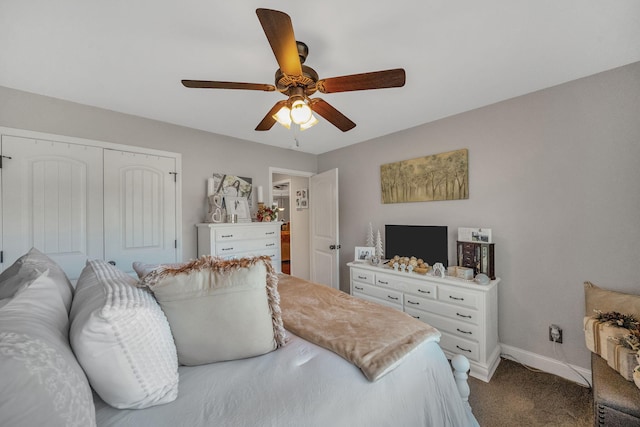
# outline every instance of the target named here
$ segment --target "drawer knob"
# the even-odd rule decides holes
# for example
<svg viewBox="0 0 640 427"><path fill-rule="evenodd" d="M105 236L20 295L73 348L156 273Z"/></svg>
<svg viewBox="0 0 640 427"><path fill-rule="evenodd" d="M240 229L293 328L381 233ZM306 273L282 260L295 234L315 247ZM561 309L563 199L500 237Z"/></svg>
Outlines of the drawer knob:
<svg viewBox="0 0 640 427"><path fill-rule="evenodd" d="M266 232L265 235L271 235L275 234L275 232Z"/></svg>
<svg viewBox="0 0 640 427"><path fill-rule="evenodd" d="M414 302L410 300L407 300L407 303L414 305L420 305L420 303L418 302Z"/></svg>
<svg viewBox="0 0 640 427"><path fill-rule="evenodd" d="M227 251L232 250L235 248L231 247L229 248L221 248L222 251Z"/></svg>
<svg viewBox="0 0 640 427"><path fill-rule="evenodd" d="M392 300L397 300L400 298L396 297L393 297L389 295L387 297Z"/></svg>
<svg viewBox="0 0 640 427"><path fill-rule="evenodd" d="M426 291L421 289L418 289L418 292L426 294L430 294L431 293L430 291Z"/></svg>
<svg viewBox="0 0 640 427"><path fill-rule="evenodd" d="M267 247L275 246L275 243L268 243L270 244L266 244L266 248Z"/></svg>
<svg viewBox="0 0 640 427"><path fill-rule="evenodd" d="M463 348L457 345L456 344L456 348L458 348L460 350L471 353L471 350Z"/></svg>
<svg viewBox="0 0 640 427"><path fill-rule="evenodd" d="M457 316L470 319L471 318L473 317L470 315L465 315L458 313L456 313Z"/></svg>
<svg viewBox="0 0 640 427"><path fill-rule="evenodd" d="M378 283L385 285L388 285L388 282L383 281L379 280L378 279Z"/></svg>
<svg viewBox="0 0 640 427"><path fill-rule="evenodd" d="M226 235L221 235L221 238L228 238L233 237L233 234L230 234Z"/></svg>
<svg viewBox="0 0 640 427"><path fill-rule="evenodd" d="M363 291L364 289L361 287L355 286L353 287L357 290Z"/></svg>
<svg viewBox="0 0 640 427"><path fill-rule="evenodd" d="M451 296L450 294L449 298L455 300L460 301L464 301L464 298L460 297L459 298L457 297Z"/></svg>
<svg viewBox="0 0 640 427"><path fill-rule="evenodd" d="M360 279L362 280L366 279L366 276L357 276L359 280Z"/></svg>
<svg viewBox="0 0 640 427"><path fill-rule="evenodd" d="M471 335L472 333L473 332L467 331L465 331L458 328L455 329L458 331L458 332Z"/></svg>

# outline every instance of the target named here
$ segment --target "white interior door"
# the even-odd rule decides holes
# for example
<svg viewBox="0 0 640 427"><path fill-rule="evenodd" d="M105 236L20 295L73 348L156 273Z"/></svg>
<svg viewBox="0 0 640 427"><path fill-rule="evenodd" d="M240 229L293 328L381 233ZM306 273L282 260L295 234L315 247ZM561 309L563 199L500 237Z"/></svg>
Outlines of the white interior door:
<svg viewBox="0 0 640 427"><path fill-rule="evenodd" d="M1 140L3 160L2 177L2 245L4 257L3 268L10 265L33 246L48 255L63 268L71 280L77 279L88 258L103 258L103 236L102 149L88 146L4 135Z"/></svg>
<svg viewBox="0 0 640 427"><path fill-rule="evenodd" d="M338 266L339 254L339 235L338 188L338 169L333 169L310 177L309 204L310 208L311 256L310 270L311 276L311 281L339 289L339 270Z"/></svg>
<svg viewBox="0 0 640 427"><path fill-rule="evenodd" d="M176 203L176 184L175 180L176 162L174 158L112 150L105 150L104 159L105 223L105 259L116 263L119 268L126 272L132 272L132 262L137 261L148 263L162 263L177 262Z"/></svg>

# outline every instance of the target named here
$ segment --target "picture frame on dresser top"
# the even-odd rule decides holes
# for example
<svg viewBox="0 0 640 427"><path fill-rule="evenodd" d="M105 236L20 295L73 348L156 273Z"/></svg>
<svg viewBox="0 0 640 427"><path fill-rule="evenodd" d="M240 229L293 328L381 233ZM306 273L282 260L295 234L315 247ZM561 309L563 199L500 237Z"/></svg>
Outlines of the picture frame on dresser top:
<svg viewBox="0 0 640 427"><path fill-rule="evenodd" d="M240 223L247 223L251 222L251 214L249 206L248 201L245 197L236 197L224 196L224 202L227 214L227 216L237 215L237 221Z"/></svg>
<svg viewBox="0 0 640 427"><path fill-rule="evenodd" d="M484 285L479 285L472 281L447 276L443 278L429 275L397 271L364 263L351 262L346 265L350 268L350 292L352 296L395 308L405 312L413 317L438 329L442 333L440 345L449 359L458 353L468 357L471 367L470 375L488 383L499 364L501 348L498 339L498 286L501 278L497 278Z"/></svg>
<svg viewBox="0 0 640 427"><path fill-rule="evenodd" d="M375 253L375 248L373 247L369 247L355 246L354 260L358 262L365 262L371 258Z"/></svg>
<svg viewBox="0 0 640 427"><path fill-rule="evenodd" d="M230 223L206 223L196 224L197 230L197 248L198 257L205 255L217 256L228 259L266 255L271 258L271 262L275 270L280 273L282 268L281 263L281 222L272 222Z"/></svg>

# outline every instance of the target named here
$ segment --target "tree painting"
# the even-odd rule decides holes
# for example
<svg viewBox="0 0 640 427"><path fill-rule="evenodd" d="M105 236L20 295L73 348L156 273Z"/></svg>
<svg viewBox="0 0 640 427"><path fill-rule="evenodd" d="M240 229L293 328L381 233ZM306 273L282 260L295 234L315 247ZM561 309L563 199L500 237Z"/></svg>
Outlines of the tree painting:
<svg viewBox="0 0 640 427"><path fill-rule="evenodd" d="M468 199L468 149L459 150L381 165L381 180L382 202L386 204L391 203Z"/></svg>

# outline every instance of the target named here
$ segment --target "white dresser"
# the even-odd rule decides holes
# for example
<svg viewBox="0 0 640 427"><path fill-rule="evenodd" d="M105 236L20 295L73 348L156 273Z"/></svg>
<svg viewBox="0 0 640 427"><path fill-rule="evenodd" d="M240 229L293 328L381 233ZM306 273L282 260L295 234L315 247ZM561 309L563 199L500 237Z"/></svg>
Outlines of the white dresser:
<svg viewBox="0 0 640 427"><path fill-rule="evenodd" d="M403 311L417 319L437 328L442 334L440 345L449 358L456 354L463 354L469 359L471 366L471 375L486 382L489 381L500 361L500 346L498 342L498 324L497 285L501 279L492 280L488 285L480 285L470 281L450 277L442 278L414 273L400 272L384 267L376 267L362 263L348 263L350 270L350 291L353 296L386 305Z"/></svg>
<svg viewBox="0 0 640 427"><path fill-rule="evenodd" d="M198 250L198 257L205 255L212 255L228 259L250 256L267 255L271 257L272 264L277 272L281 272L280 222L253 222L251 223L207 223L197 224Z"/></svg>

